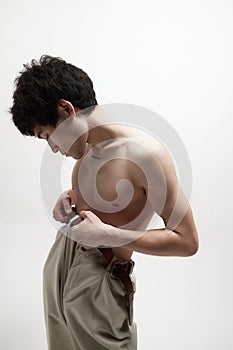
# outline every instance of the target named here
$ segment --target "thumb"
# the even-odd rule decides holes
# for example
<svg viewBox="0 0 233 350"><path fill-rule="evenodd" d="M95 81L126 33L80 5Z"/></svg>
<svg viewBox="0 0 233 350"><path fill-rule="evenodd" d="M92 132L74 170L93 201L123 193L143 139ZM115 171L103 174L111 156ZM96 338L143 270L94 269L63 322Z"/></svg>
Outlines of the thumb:
<svg viewBox="0 0 233 350"><path fill-rule="evenodd" d="M87 211L82 210L82 212L81 210L79 214L82 219L84 219L88 217L87 213L89 212Z"/></svg>
<svg viewBox="0 0 233 350"><path fill-rule="evenodd" d="M68 198L66 198L63 203L64 207L66 213L68 214L72 213L71 202L72 201Z"/></svg>

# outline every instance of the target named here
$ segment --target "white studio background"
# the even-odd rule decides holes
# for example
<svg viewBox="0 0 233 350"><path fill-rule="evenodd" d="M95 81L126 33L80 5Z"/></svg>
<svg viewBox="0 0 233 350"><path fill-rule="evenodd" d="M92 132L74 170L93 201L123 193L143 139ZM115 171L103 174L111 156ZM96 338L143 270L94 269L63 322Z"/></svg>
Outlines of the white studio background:
<svg viewBox="0 0 233 350"><path fill-rule="evenodd" d="M137 290L135 298L135 317L138 327L139 350L207 350L231 350L233 346L232 317L233 311L232 252L233 242L231 217L233 192L232 188L233 168L232 163L233 63L233 2L229 0L188 0L122 1L104 0L30 1L2 0L0 5L1 75L0 109L1 113L1 209L0 213L1 231L0 259L1 273L1 294L0 347L5 350L46 350L46 341L43 317L42 290L42 267L57 233L43 209L40 192L40 165L45 146L43 141L21 135L14 126L7 111L11 103L13 81L23 64L44 54L59 56L85 70L93 80L99 104L117 102L137 104L153 110L166 119L178 132L188 151L192 164L194 182L191 204L199 231L200 239L200 248L197 254L189 258L169 257L158 257L135 254L137 281Z"/></svg>

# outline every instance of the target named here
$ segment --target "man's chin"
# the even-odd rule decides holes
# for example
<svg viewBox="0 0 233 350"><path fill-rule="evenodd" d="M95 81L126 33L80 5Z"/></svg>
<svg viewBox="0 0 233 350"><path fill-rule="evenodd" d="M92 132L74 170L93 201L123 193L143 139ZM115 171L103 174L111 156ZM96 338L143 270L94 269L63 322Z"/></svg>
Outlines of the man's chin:
<svg viewBox="0 0 233 350"><path fill-rule="evenodd" d="M77 160L81 159L76 155L72 154L67 154L64 156L69 157L70 157L76 160Z"/></svg>

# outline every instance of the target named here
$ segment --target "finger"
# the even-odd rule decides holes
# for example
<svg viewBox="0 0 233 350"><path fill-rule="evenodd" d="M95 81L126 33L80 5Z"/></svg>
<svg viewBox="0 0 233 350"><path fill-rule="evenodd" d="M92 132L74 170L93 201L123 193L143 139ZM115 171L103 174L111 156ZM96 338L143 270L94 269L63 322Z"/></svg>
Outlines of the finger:
<svg viewBox="0 0 233 350"><path fill-rule="evenodd" d="M92 222L97 224L98 223L102 223L102 220L95 214L91 211L82 211L79 213L80 217L85 218L83 219L87 218Z"/></svg>
<svg viewBox="0 0 233 350"><path fill-rule="evenodd" d="M70 219L68 214L65 211L63 207L63 205L62 207L60 203L59 205L56 205L53 211L53 215L54 219L58 221L63 223L67 223L69 220ZM73 212L72 213L73 215Z"/></svg>
<svg viewBox="0 0 233 350"><path fill-rule="evenodd" d="M68 223L69 219L70 218L66 216L61 213L53 213L53 218L57 221L63 223Z"/></svg>
<svg viewBox="0 0 233 350"><path fill-rule="evenodd" d="M71 202L69 198L65 198L62 202L63 206L63 208L66 214L71 214L73 212L71 206Z"/></svg>
<svg viewBox="0 0 233 350"><path fill-rule="evenodd" d="M90 218L94 219L99 218L91 211L87 210L85 211L81 211L79 215L81 215L79 216L85 219L86 218L92 219Z"/></svg>
<svg viewBox="0 0 233 350"><path fill-rule="evenodd" d="M78 217L72 222L71 227L75 226L82 222L83 220L80 216ZM74 216L78 216L76 215L74 214Z"/></svg>
<svg viewBox="0 0 233 350"><path fill-rule="evenodd" d="M89 211L82 211L84 210L80 211L79 216L80 214L80 217L84 219L87 218L88 218L89 213L88 215Z"/></svg>
<svg viewBox="0 0 233 350"><path fill-rule="evenodd" d="M83 248L87 250L94 248L86 245L79 244L81 248Z"/></svg>

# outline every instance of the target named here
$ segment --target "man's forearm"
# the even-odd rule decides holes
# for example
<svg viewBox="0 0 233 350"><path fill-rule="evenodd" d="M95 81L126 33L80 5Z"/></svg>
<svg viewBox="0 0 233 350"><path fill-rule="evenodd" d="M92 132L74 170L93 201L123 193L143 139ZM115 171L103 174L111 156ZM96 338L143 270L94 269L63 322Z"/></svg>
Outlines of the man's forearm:
<svg viewBox="0 0 233 350"><path fill-rule="evenodd" d="M191 238L189 240L185 239L182 234L171 230L166 228L141 231L126 230L115 227L109 226L109 232L111 236L114 235L119 238L119 243L120 241L123 248L146 254L152 255L165 256L187 256L194 255L198 248L198 243L195 238L195 234L190 235Z"/></svg>

